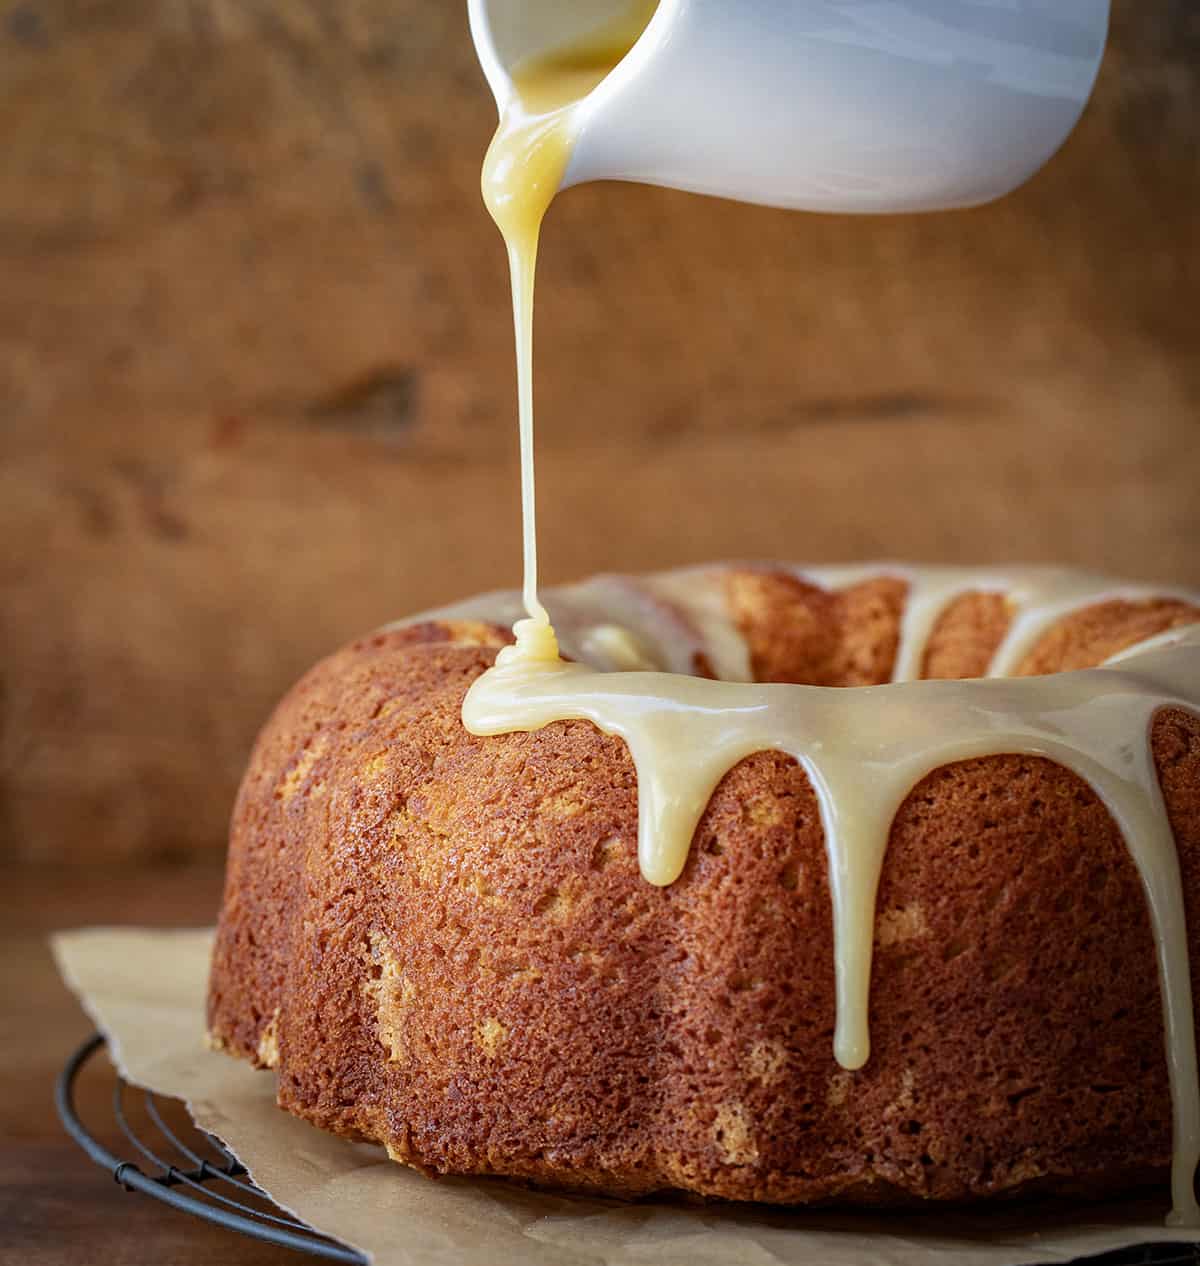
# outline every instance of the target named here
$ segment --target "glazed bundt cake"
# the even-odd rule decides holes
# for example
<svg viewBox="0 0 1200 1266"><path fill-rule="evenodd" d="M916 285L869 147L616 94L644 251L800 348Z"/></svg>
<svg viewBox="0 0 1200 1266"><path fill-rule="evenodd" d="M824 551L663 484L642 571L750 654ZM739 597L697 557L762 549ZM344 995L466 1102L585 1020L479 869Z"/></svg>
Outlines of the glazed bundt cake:
<svg viewBox="0 0 1200 1266"><path fill-rule="evenodd" d="M931 744L928 707L954 707L986 736L984 700L1044 698L1036 731L1075 741L1062 699L1080 682L1100 717L1126 717L1129 775L1109 785L1041 740L936 764L909 786L883 833L873 914L868 919L869 1059L836 1061L834 1045L843 1005L834 906L842 875L828 837L837 818L819 761L761 749L734 762L712 791L673 882L648 882L639 866L639 776L625 741L583 718L482 738L463 727L464 696L509 642L518 599L498 594L369 635L317 665L287 694L259 738L237 801L209 995L208 1028L215 1045L275 1072L280 1106L328 1131L383 1144L392 1158L430 1173L498 1175L631 1197L660 1190L765 1202L913 1203L1044 1191L1093 1196L1164 1178L1188 1108L1192 1014L1167 1033L1159 968L1171 969L1169 918L1150 902L1142 854L1123 838L1142 747L1153 784L1145 812L1162 812L1187 922L1200 924L1200 618L1198 599L1061 573L953 572L882 566L837 572L774 566L724 566L639 579L599 578L546 596L565 656L641 685L667 673L725 681L878 688L785 696L846 719L843 738L873 752L876 706ZM865 798L880 775L870 756L857 775ZM1016 680L946 683L994 673Z"/></svg>

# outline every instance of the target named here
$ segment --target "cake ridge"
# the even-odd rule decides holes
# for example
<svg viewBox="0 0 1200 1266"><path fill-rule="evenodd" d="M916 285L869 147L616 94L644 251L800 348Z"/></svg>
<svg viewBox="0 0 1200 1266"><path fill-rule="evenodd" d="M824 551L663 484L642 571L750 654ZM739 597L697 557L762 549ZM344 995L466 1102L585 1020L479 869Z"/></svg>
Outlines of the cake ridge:
<svg viewBox="0 0 1200 1266"><path fill-rule="evenodd" d="M921 658L940 617L957 600L975 593L1003 595L1014 612L1009 628L982 676L1008 676L1018 669L1021 661L1057 623L1096 606L1112 602L1171 602L1194 610L1190 622L1200 622L1200 591L1152 582L1129 582L1106 574L1047 564L1000 564L983 567L883 561L825 565L737 561L690 565L665 571L631 574L607 573L548 589L544 596L556 624L571 623L569 612L578 595L601 583L618 582L676 604L699 632L712 632L720 623L723 641L741 640L743 654L726 652L717 659L740 666L722 679L753 680L744 656L744 639L727 609L696 622L696 590L741 573L789 575L827 591L839 591L867 581L892 578L907 585L898 647L890 680L894 682L921 680ZM389 630L429 619L480 618L505 626L515 624L524 612L518 590L495 590L383 626ZM572 658L585 658L582 646L574 645ZM565 622L557 611L568 611Z"/></svg>

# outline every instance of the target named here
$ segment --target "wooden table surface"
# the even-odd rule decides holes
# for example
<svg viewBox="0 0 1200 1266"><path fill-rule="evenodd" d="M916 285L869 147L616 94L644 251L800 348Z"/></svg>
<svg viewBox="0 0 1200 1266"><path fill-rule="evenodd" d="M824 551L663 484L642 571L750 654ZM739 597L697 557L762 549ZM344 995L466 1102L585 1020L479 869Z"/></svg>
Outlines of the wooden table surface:
<svg viewBox="0 0 1200 1266"><path fill-rule="evenodd" d="M124 1193L64 1133L53 1106L54 1079L69 1054L93 1028L59 978L47 946L47 936L56 929L101 923L196 927L213 920L220 892L221 872L219 866L158 867L126 866L0 866L0 1103L0 1263L27 1266L139 1266L143 1264L257 1266L305 1261L294 1253L257 1242L171 1210L141 1195ZM77 1102L84 1121L99 1127L113 1119L107 1097L112 1083L103 1077L83 1077ZM121 1155L116 1126L96 1131L101 1140Z"/></svg>

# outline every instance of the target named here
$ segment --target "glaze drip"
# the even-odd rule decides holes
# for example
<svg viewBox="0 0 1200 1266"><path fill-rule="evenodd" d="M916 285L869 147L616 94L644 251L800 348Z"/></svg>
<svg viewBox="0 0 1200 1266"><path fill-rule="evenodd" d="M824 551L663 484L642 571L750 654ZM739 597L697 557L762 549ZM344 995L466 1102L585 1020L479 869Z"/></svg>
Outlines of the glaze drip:
<svg viewBox="0 0 1200 1266"><path fill-rule="evenodd" d="M484 201L504 239L510 266L517 365L522 502L525 617L514 626L523 655L553 662L559 654L554 632L538 594L533 395L533 310L537 251L543 217L564 179L580 122L579 107L633 47L653 15L658 1L636 0L625 11L566 47L549 50L516 67L511 78L512 94L502 106L500 124L485 157L481 182Z"/></svg>

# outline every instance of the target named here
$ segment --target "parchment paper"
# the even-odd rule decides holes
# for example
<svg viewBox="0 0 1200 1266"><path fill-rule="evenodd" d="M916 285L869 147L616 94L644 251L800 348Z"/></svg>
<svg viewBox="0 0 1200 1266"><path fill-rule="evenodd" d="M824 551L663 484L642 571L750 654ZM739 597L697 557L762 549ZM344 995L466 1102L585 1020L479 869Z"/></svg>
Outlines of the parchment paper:
<svg viewBox="0 0 1200 1266"><path fill-rule="evenodd" d="M715 1266L1010 1266L1063 1261L1144 1241L1200 1240L1200 1234L1164 1228L1167 1193L1140 1203L1069 1210L1046 1206L965 1213L933 1210L914 1215L777 1211L753 1206L695 1207L657 1203L631 1204L534 1192L498 1181L428 1179L387 1160L381 1149L339 1140L288 1116L274 1105L274 1076L204 1047L203 1003L212 933L208 930L174 932L99 928L59 934L53 944L61 971L109 1042L114 1060L129 1082L185 1101L198 1125L220 1137L278 1202L311 1225L367 1252L378 1266Z"/></svg>

